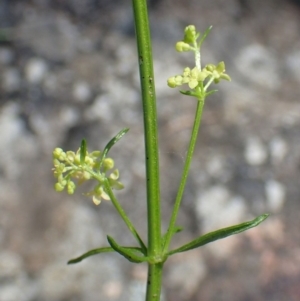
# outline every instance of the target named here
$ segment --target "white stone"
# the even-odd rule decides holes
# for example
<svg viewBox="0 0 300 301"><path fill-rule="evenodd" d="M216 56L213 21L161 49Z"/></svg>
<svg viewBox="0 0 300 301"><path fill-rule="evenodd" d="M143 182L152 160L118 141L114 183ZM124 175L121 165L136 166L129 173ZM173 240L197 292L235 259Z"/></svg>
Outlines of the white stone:
<svg viewBox="0 0 300 301"><path fill-rule="evenodd" d="M224 171L224 159L222 156L218 155L213 155L210 157L208 157L208 159L206 163L207 172L208 172L210 176L218 177L222 175Z"/></svg>
<svg viewBox="0 0 300 301"><path fill-rule="evenodd" d="M73 87L73 95L76 100L80 102L84 102L88 101L91 96L91 90L89 86L86 82L80 81L81 82L77 82Z"/></svg>
<svg viewBox="0 0 300 301"><path fill-rule="evenodd" d="M274 163L279 163L283 160L286 155L288 151L288 146L287 144L282 138L278 137L274 137L271 141L269 146L270 150L271 157Z"/></svg>
<svg viewBox="0 0 300 301"><path fill-rule="evenodd" d="M60 110L59 115L61 123L64 127L69 127L73 126L77 124L80 118L80 114L78 110L72 107L65 107Z"/></svg>
<svg viewBox="0 0 300 301"><path fill-rule="evenodd" d="M245 200L239 196L232 196L228 189L224 186L218 185L220 186L214 186L207 190L203 193L197 198L196 208L196 212L204 232L215 230L219 228L227 226L241 222L245 216L246 210Z"/></svg>
<svg viewBox="0 0 300 301"><path fill-rule="evenodd" d="M240 196L233 196L225 186L219 186L214 186L207 190L197 198L196 211L201 227L201 235L222 228L238 224L246 220L247 212L246 201ZM239 241L235 235L225 240L221 240L217 243L209 244L207 247L211 253L220 258L226 258L232 255Z"/></svg>
<svg viewBox="0 0 300 301"><path fill-rule="evenodd" d="M268 208L271 212L275 213L280 211L284 205L286 193L285 186L282 184L274 180L270 180L265 183L265 190Z"/></svg>
<svg viewBox="0 0 300 301"><path fill-rule="evenodd" d="M27 63L25 67L25 76L28 81L29 82L35 84L40 83L45 77L47 73L48 69L48 67L45 61L41 59L37 58L31 58Z"/></svg>
<svg viewBox="0 0 300 301"><path fill-rule="evenodd" d="M255 137L251 137L247 139L246 144L244 155L246 162L250 165L260 165L264 164L267 158L267 152L266 148L259 138Z"/></svg>
<svg viewBox="0 0 300 301"><path fill-rule="evenodd" d="M287 67L292 74L295 78L297 80L300 82L300 72L299 74L300 66L300 51L298 50L291 53L286 56L285 61Z"/></svg>

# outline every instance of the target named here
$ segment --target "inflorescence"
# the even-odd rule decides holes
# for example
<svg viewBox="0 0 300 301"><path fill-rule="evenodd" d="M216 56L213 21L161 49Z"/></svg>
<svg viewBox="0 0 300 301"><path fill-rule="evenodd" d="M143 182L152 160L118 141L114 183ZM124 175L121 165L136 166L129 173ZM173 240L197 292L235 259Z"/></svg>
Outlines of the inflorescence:
<svg viewBox="0 0 300 301"><path fill-rule="evenodd" d="M213 82L217 84L222 79L229 81L231 80L228 74L225 73L225 63L222 61L217 64L218 65L210 64L207 65L203 68L201 68L201 55L200 51L202 43L208 34L211 29L211 27L207 29L205 33L201 37L200 41L197 40L200 36L200 32L196 32L196 29L194 25L190 25L185 28L185 32L184 39L176 43L176 50L179 52L193 51L195 54L195 67L192 69L188 67L184 68L183 73L180 75L173 76L169 78L167 82L169 87L174 88L180 86L187 83L191 91L180 91L184 94L192 96L203 100L207 96L215 92L216 91L207 91L208 88Z"/></svg>
<svg viewBox="0 0 300 301"><path fill-rule="evenodd" d="M113 170L107 177L106 173L114 168L114 160L110 158L102 158L102 153L99 151L94 151L90 153L86 150L82 157L81 147L75 154L73 151L64 152L62 148L55 148L53 152L54 175L57 181L54 187L57 192L61 192L66 188L68 194L73 194L76 188L76 184L73 180L79 185L91 179L98 181L93 190L84 195L92 196L93 202L98 206L103 198L105 200L111 200L105 185L106 180L111 188L119 190L125 187L119 180L118 182L119 174L118 169Z"/></svg>

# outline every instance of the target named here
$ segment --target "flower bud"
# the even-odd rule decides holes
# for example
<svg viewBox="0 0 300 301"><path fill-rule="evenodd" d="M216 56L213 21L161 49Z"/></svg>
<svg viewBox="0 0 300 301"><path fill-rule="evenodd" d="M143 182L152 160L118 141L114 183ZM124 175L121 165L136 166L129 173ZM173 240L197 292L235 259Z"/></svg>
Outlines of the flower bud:
<svg viewBox="0 0 300 301"><path fill-rule="evenodd" d="M60 183L57 183L54 185L54 189L58 192L60 192L64 190L64 186Z"/></svg>
<svg viewBox="0 0 300 301"><path fill-rule="evenodd" d="M191 50L192 47L188 44L182 41L178 41L180 42L177 42L175 48L178 52L182 52Z"/></svg>
<svg viewBox="0 0 300 301"><path fill-rule="evenodd" d="M82 173L82 176L83 180L87 180L91 179L91 174L89 172L85 171Z"/></svg>
<svg viewBox="0 0 300 301"><path fill-rule="evenodd" d="M75 155L74 160L74 164L78 165L77 166L81 165L80 157L80 153L77 152Z"/></svg>
<svg viewBox="0 0 300 301"><path fill-rule="evenodd" d="M175 88L177 86L176 83L175 77L170 77L167 81L168 86L171 88Z"/></svg>
<svg viewBox="0 0 300 301"><path fill-rule="evenodd" d="M196 41L197 37L196 29L194 25L190 25L185 28L184 42L189 43L194 43Z"/></svg>
<svg viewBox="0 0 300 301"><path fill-rule="evenodd" d="M114 160L110 158L105 158L103 162L103 169L106 171L112 169L114 166Z"/></svg>
<svg viewBox="0 0 300 301"><path fill-rule="evenodd" d="M73 194L75 192L76 186L74 182L73 181L69 181L67 185L67 190L68 194Z"/></svg>
<svg viewBox="0 0 300 301"><path fill-rule="evenodd" d="M58 166L59 166L60 162L58 159L53 159L53 164L55 168Z"/></svg>
<svg viewBox="0 0 300 301"><path fill-rule="evenodd" d="M205 69L210 72L213 72L216 68L216 66L212 64L207 64L209 65L206 65L204 69Z"/></svg>
<svg viewBox="0 0 300 301"><path fill-rule="evenodd" d="M75 159L75 153L72 151L68 151L66 152L66 156L68 160L68 161L73 163Z"/></svg>
<svg viewBox="0 0 300 301"><path fill-rule="evenodd" d="M59 148L55 148L53 152L53 158L57 159L61 158L59 157L64 154L64 153L63 149Z"/></svg>
<svg viewBox="0 0 300 301"><path fill-rule="evenodd" d="M187 67L184 69L183 76L184 77L190 76L191 70L189 67Z"/></svg>
<svg viewBox="0 0 300 301"><path fill-rule="evenodd" d="M95 160L99 158L101 155L101 151L93 151L88 155L91 157Z"/></svg>
<svg viewBox="0 0 300 301"><path fill-rule="evenodd" d="M88 156L85 157L85 163L90 166L93 167L94 163L94 159L92 157L88 155Z"/></svg>

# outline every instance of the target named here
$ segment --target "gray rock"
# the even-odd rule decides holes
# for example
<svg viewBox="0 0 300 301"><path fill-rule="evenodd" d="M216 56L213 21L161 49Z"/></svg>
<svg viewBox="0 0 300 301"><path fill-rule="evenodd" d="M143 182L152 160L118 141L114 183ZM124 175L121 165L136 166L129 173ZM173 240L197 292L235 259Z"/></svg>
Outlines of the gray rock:
<svg viewBox="0 0 300 301"><path fill-rule="evenodd" d="M4 48L0 48L0 63L4 64L2 65L7 65L12 63L14 58L14 54L12 50L13 49L2 47Z"/></svg>
<svg viewBox="0 0 300 301"><path fill-rule="evenodd" d="M277 66L276 61L278 60L274 54L268 49L262 45L258 44L252 44L242 49L235 61L236 67L241 73L249 82L257 84L262 87L267 88L271 90L276 90L279 86L279 80Z"/></svg>
<svg viewBox="0 0 300 301"><path fill-rule="evenodd" d="M0 252L0 283L1 287L0 294L0 301L12 301L16 300L25 301L30 301L36 298L39 291L38 284L37 282L30 280L28 276L24 272L24 266L21 258L18 254L10 252Z"/></svg>
<svg viewBox="0 0 300 301"><path fill-rule="evenodd" d="M3 74L2 75L2 87L4 91L8 93L15 92L19 91L21 87L21 79L19 70L16 68L10 68L6 70L5 70Z"/></svg>
<svg viewBox="0 0 300 301"><path fill-rule="evenodd" d="M33 10L31 13L25 14L16 31L18 33L17 38L23 43L21 44L30 45L35 49L35 53L50 60L59 61L63 61L72 59L77 51L77 43L78 35L77 28L66 18L54 13L50 10L46 13L38 12Z"/></svg>

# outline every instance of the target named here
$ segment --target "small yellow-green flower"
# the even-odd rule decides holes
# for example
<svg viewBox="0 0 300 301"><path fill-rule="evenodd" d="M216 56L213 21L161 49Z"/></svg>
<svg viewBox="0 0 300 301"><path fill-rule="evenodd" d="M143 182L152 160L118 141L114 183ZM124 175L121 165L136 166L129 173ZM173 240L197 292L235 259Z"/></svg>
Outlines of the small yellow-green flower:
<svg viewBox="0 0 300 301"><path fill-rule="evenodd" d="M222 79L229 81L231 81L231 79L229 75L225 73L225 63L222 61L216 66L212 64L210 64L206 65L204 69L207 73L209 76L213 78L215 83L217 83Z"/></svg>
<svg viewBox="0 0 300 301"><path fill-rule="evenodd" d="M63 191L66 188L68 194L73 194L76 189L76 185L74 181L79 185L91 179L96 180L97 183L94 189L85 195L92 196L93 202L97 205L101 203L101 199L110 200L110 198L104 186L105 179L107 180L111 188L119 190L125 187L118 181L119 177L119 173L118 169L113 170L109 175L105 174L114 168L114 160L110 158L102 158L102 154L100 151L96 151L89 153L87 150L82 158L81 149L79 148L77 152L69 151L65 152L60 148L56 148L53 152L54 175L57 180L54 186L55 190L59 192Z"/></svg>
<svg viewBox="0 0 300 301"><path fill-rule="evenodd" d="M100 204L102 199L106 200L110 200L110 198L106 191L105 190L104 186L102 184L98 184L93 190L85 194L88 196L92 196L93 201L95 205L99 205ZM116 169L107 178L111 188L113 189L120 190L124 188L124 186L121 182L117 181L119 177L119 171Z"/></svg>
<svg viewBox="0 0 300 301"><path fill-rule="evenodd" d="M182 75L179 75L169 78L167 82L169 87L173 88L187 83L190 89L195 89L200 83L204 81L209 74L205 70L201 71L196 67L195 66L192 70L188 67L186 67L183 72Z"/></svg>
<svg viewBox="0 0 300 301"><path fill-rule="evenodd" d="M168 87L174 88L182 85L187 84L191 90L187 91L179 91L184 94L195 97L199 100L204 99L209 95L215 92L216 90L208 91L208 88L213 82L217 84L222 79L230 81L231 80L228 74L225 73L225 63L221 62L216 66L212 64L208 64L203 69L201 66L201 53L200 53L202 42L204 41L211 29L211 26L205 31L200 38L200 32L197 32L194 25L190 25L185 28L184 38L176 43L176 50L180 52L187 51L193 51L195 54L195 67L191 68L187 67L184 69L182 74L170 77L167 81ZM200 39L198 42L198 37Z"/></svg>

